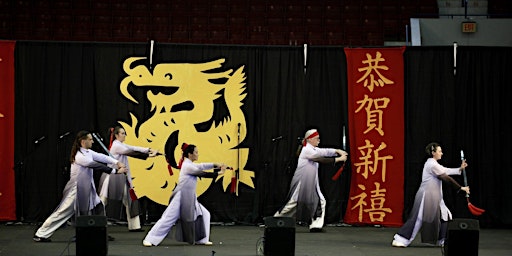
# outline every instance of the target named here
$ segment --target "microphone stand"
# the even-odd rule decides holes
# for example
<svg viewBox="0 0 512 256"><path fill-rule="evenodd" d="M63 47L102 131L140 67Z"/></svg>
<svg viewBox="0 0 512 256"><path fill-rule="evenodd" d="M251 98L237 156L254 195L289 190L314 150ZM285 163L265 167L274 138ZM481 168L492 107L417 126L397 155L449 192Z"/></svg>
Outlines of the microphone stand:
<svg viewBox="0 0 512 256"><path fill-rule="evenodd" d="M238 123L237 130L237 162L234 177L234 181L232 180L231 188L231 192L236 194L235 198L234 196L233 198L234 202L234 222L237 223L238 221L238 201L236 197L237 195L238 197L238 190L240 161L240 131L241 125L242 124Z"/></svg>
<svg viewBox="0 0 512 256"><path fill-rule="evenodd" d="M235 172L236 182L236 194L238 197L238 189L240 166L240 130L241 124L239 123L238 122L237 140L237 168Z"/></svg>
<svg viewBox="0 0 512 256"><path fill-rule="evenodd" d="M24 192L25 188L24 184L26 175L24 166L26 162L36 151L39 147L38 147L41 143L47 137L43 136L33 142L35 146L24 156L23 156L21 160L16 163L15 164L13 168L16 178L16 172L19 176L19 183L17 178L15 182L16 187L20 187L19 197L21 202L20 205L20 222L24 222L24 212L25 204L24 206L25 201L24 198L25 194Z"/></svg>
<svg viewBox="0 0 512 256"><path fill-rule="evenodd" d="M57 194L62 193L64 187L66 182L69 180L69 171L66 162L66 151L62 151L60 145L62 141L66 141L67 137L70 133L69 130L58 137L56 148L57 146L57 165L60 166L60 167L62 171L61 176L62 180L63 181L59 180L58 186L56 186L57 191L56 192Z"/></svg>
<svg viewBox="0 0 512 256"><path fill-rule="evenodd" d="M259 179L266 177L264 181L260 180L259 183L263 186L261 190L263 193L256 193L258 196L258 205L260 210L258 213L258 220L259 216L266 217L266 209L268 206L267 202L269 191L272 191L270 179L267 179L270 177L269 174L272 168L277 170L276 165L274 162L276 158L276 153L280 140L284 138L282 135L275 137L274 136L270 138L270 142L271 150L266 150L266 154L263 163L263 175L258 175ZM288 168L290 164L287 164L287 168Z"/></svg>
<svg viewBox="0 0 512 256"><path fill-rule="evenodd" d="M271 191L268 187L268 180L262 181L259 180L258 182L260 185L260 189L261 193L257 193L255 194L259 197L258 198L254 200L258 202L258 209L260 209L258 213L258 218L259 220L259 216L265 217L265 208L267 205L266 201L267 197L267 191ZM268 150L267 149L267 153L263 161L263 174L268 175L270 168L273 159L271 159L273 149L272 151ZM261 179L266 176L259 174L261 175L257 175L258 179ZM274 148L274 143L272 143L272 148Z"/></svg>

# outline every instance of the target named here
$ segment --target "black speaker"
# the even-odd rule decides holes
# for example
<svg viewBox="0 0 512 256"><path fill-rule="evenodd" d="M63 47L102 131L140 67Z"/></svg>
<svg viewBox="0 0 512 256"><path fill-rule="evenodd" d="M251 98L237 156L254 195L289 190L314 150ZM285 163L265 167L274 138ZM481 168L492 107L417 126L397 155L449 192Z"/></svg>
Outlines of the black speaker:
<svg viewBox="0 0 512 256"><path fill-rule="evenodd" d="M264 240L264 256L293 256L295 252L295 219L290 217L265 217L264 220L265 225Z"/></svg>
<svg viewBox="0 0 512 256"><path fill-rule="evenodd" d="M444 256L454 256L458 255L471 256L478 256L479 238L479 221L474 219L454 219L448 223L448 227L447 234L444 245Z"/></svg>
<svg viewBox="0 0 512 256"><path fill-rule="evenodd" d="M76 256L104 255L108 255L108 247L107 224L107 220L106 216L89 215L91 216L80 216L76 218Z"/></svg>

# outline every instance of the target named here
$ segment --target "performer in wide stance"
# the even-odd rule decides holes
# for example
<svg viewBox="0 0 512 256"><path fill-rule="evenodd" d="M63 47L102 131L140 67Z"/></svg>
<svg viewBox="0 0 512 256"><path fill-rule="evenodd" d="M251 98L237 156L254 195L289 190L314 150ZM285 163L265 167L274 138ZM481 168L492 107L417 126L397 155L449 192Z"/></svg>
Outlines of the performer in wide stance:
<svg viewBox="0 0 512 256"><path fill-rule="evenodd" d="M321 232L324 224L326 201L320 189L318 178L318 169L319 163L334 163L347 160L348 153L340 149L326 148L319 148L320 136L316 129L311 129L306 132L303 141L303 146L300 153L297 167L291 182L290 189L287 198L287 203L274 214L274 217L296 217L296 221L308 223L310 232Z"/></svg>
<svg viewBox="0 0 512 256"><path fill-rule="evenodd" d="M210 213L203 205L198 202L196 194L197 181L198 177L207 178L215 178L219 175L222 175L227 166L223 164L213 163L207 163L195 164L194 161L198 160L199 156L198 150L195 145L189 145L184 143L182 146L183 155L179 165L180 173L178 183L172 194L169 204L161 217L151 229L143 240L143 246L154 246L159 245L168 234L173 226L177 223L175 237L177 241L187 242L191 244L213 245L209 240L210 226ZM220 168L219 172L205 172L205 170L215 169L213 168Z"/></svg>
<svg viewBox="0 0 512 256"><path fill-rule="evenodd" d="M100 180L99 193L101 199L105 205L110 204L107 208L107 216L111 217L118 220L121 219L121 210L124 206L126 213L128 225L129 232L142 232L139 215L140 213L138 199L135 194L133 188L131 172L128 161L128 156L131 156L144 159L148 157L153 157L157 155L159 151L148 148L129 145L125 143L126 135L124 128L117 126L110 129L110 141L109 150L113 157L125 165L127 170L126 174L103 174Z"/></svg>
<svg viewBox="0 0 512 256"><path fill-rule="evenodd" d="M126 172L125 165L117 160L106 155L95 152L91 148L94 141L91 134L86 131L80 131L77 135L71 150L70 159L71 163L70 178L64 189L62 201L36 232L32 240L38 242L51 242L50 238L56 230L74 215L81 215L104 214L104 210L96 191L92 174L95 168L110 172L113 168L108 168L103 164L107 164L118 169L114 172L122 173Z"/></svg>
<svg viewBox="0 0 512 256"><path fill-rule="evenodd" d="M422 242L430 244L443 246L447 230L447 221L452 220L452 214L443 201L442 184L443 180L449 182L459 189L464 191L469 194L470 190L469 187L463 187L456 182L450 175L460 175L463 168L467 167L467 163L463 159L460 168L447 168L438 163L443 154L441 147L438 143L433 142L426 146L425 151L429 157L426 161L424 165L421 184L419 189L416 194L414 204L408 219L395 235L391 246L400 247L407 247L414 239L421 228L421 234Z"/></svg>

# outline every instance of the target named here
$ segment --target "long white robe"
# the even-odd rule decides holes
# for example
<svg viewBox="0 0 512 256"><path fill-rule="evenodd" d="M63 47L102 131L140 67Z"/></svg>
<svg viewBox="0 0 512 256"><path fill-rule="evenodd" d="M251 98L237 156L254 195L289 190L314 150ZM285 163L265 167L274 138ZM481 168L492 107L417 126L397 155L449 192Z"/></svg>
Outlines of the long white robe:
<svg viewBox="0 0 512 256"><path fill-rule="evenodd" d="M302 149L300 153L296 170L292 179L290 189L287 198L287 203L273 215L276 217L285 216L291 216L295 215L297 221L313 224L309 228L322 228L325 214L325 199L320 189L318 178L318 168L319 164L316 159L327 157L331 157L336 156L336 150L332 148L319 148L307 143Z"/></svg>
<svg viewBox="0 0 512 256"><path fill-rule="evenodd" d="M138 217L140 213L139 208L138 200L133 201L130 197L129 192L133 187L131 172L128 159L128 156L139 154L149 154L149 148L128 145L117 140L114 140L110 149L110 153L119 161L125 165L127 170L126 174L103 174L100 180L99 190L101 199L104 201L105 205L109 204L110 205L107 209L107 215L110 217L118 220L121 219L121 212L122 204L124 205L126 212L129 229L141 229L140 222Z"/></svg>
<svg viewBox="0 0 512 256"><path fill-rule="evenodd" d="M61 201L54 211L52 213L45 221L40 228L36 231L35 236L43 238L48 238L53 235L55 231L65 223L69 219L74 215L75 211L76 189L76 183L78 172L74 171L75 172L71 172L70 177L63 191L63 196Z"/></svg>
<svg viewBox="0 0 512 256"><path fill-rule="evenodd" d="M81 191L84 192L88 190L87 188L91 186L91 180L94 188L94 182L92 179L92 167L96 167L99 165L95 160L100 161L98 162L117 164L116 160L105 155L94 152L94 151L81 148L80 150L75 158L75 163L71 164L70 177L63 191L63 198L57 207L36 232L35 235L44 238L49 238L61 226L70 218L74 215L77 207L77 184L79 179L82 187ZM87 193L83 193L82 200L84 204L94 197L93 195L87 195ZM89 171L91 174L91 179L88 179L89 175ZM97 196L94 189L91 191ZM90 208L93 209L96 204ZM96 200L92 200L92 202L96 202ZM88 205L91 207L92 203ZM82 163L85 166L81 166Z"/></svg>
<svg viewBox="0 0 512 256"><path fill-rule="evenodd" d="M396 234L394 238L407 246L413 241L417 233L421 230L422 242L432 244L442 243L445 235L441 231L441 220L448 221L452 219L452 214L445 204L443 196L441 175L460 175L460 168L447 168L438 163L434 158L429 158L424 165L422 176L422 181L419 189L416 194L414 204L408 219Z"/></svg>
<svg viewBox="0 0 512 256"><path fill-rule="evenodd" d="M77 173L77 180L76 184L77 188L77 199L75 205L77 211L77 215L94 215L93 209L101 203L101 201L96 191L96 188L94 183L93 172L94 168L98 166L98 162L106 164L112 167L117 164L118 160L106 155L98 153L90 149L80 148L80 150L76 153L75 160L71 165L71 174Z"/></svg>
<svg viewBox="0 0 512 256"><path fill-rule="evenodd" d="M206 163L196 164L187 158L185 158L182 165L177 185L173 192L168 206L160 218L150 230L144 240L154 245L158 245L169 233L173 225L178 224L176 230L176 240L188 242L190 244L203 244L209 241L210 225L210 213L203 205L198 202L196 192L198 177L215 178L218 174L210 172L205 172L205 170L214 169L214 163Z"/></svg>

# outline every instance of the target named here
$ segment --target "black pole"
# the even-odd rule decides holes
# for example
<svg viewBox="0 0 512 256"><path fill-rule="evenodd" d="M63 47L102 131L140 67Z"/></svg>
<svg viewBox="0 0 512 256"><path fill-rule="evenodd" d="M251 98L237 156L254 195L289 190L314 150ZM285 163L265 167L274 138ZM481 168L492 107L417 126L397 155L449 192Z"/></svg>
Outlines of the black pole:
<svg viewBox="0 0 512 256"><path fill-rule="evenodd" d="M467 0L463 0L463 2L465 10L465 19L467 19Z"/></svg>

